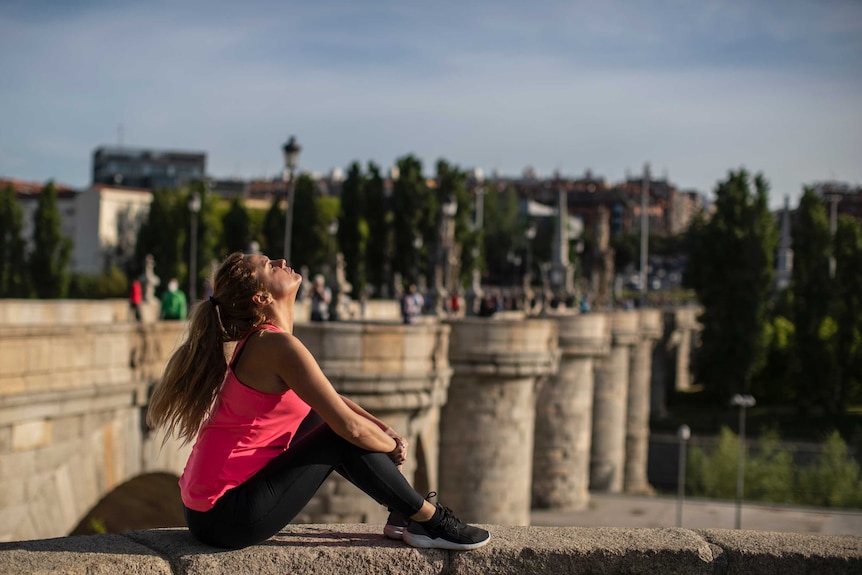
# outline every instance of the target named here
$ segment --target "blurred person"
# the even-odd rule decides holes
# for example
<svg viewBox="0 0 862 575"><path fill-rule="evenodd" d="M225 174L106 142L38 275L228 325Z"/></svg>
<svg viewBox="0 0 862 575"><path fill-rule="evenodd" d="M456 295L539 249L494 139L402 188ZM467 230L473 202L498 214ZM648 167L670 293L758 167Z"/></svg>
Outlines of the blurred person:
<svg viewBox="0 0 862 575"><path fill-rule="evenodd" d="M185 293L179 288L179 284L177 278L171 278L166 289L161 298L160 318L167 320L185 320L187 317L187 301Z"/></svg>

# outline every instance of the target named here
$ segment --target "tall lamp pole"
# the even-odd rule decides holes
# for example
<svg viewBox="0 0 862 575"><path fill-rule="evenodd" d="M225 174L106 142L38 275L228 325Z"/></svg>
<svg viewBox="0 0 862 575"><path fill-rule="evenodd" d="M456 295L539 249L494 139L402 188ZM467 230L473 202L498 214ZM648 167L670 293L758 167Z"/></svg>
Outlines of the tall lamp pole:
<svg viewBox="0 0 862 575"><path fill-rule="evenodd" d="M649 225L648 212L649 199L650 165L645 163L641 194L641 209L640 260L640 306L645 307L647 297L648 247L648 229Z"/></svg>
<svg viewBox="0 0 862 575"><path fill-rule="evenodd" d="M525 231L526 245L527 250L526 253L526 274L528 278L529 285L532 285L532 243L537 234L537 228L535 223L530 223Z"/></svg>
<svg viewBox="0 0 862 575"><path fill-rule="evenodd" d="M191 217L190 243L189 264L189 290L188 294L189 308L196 302L197 258L197 239L198 215L201 209L201 197L198 191L194 191L189 198L188 207Z"/></svg>
<svg viewBox="0 0 862 575"><path fill-rule="evenodd" d="M741 529L741 511L744 488L744 467L746 408L753 407L756 403L755 399L750 395L735 394L731 400L731 405L739 407L739 447L737 477L736 494L736 506L735 529Z"/></svg>
<svg viewBox="0 0 862 575"><path fill-rule="evenodd" d="M285 168L283 174L283 179L287 188L287 204L285 218L284 247L284 258L289 266L291 263L291 245L295 190L295 185L294 174L301 149L294 136L290 136L288 142L284 144L283 149Z"/></svg>

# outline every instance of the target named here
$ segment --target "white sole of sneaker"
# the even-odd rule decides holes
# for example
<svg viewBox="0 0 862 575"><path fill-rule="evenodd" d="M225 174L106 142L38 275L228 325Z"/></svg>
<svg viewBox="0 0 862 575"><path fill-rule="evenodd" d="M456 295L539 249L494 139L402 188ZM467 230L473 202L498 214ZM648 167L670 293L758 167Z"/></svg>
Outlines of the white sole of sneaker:
<svg viewBox="0 0 862 575"><path fill-rule="evenodd" d="M387 524L384 527L383 532L386 537L395 540L402 540L404 532L406 528L404 527Z"/></svg>
<svg viewBox="0 0 862 575"><path fill-rule="evenodd" d="M413 534L406 530L403 532L403 539L409 546L420 548L432 548L452 550L461 550L463 551L476 549L485 546L490 540L490 535L484 540L476 543L468 544L462 544L451 542L441 538L431 538L427 536Z"/></svg>

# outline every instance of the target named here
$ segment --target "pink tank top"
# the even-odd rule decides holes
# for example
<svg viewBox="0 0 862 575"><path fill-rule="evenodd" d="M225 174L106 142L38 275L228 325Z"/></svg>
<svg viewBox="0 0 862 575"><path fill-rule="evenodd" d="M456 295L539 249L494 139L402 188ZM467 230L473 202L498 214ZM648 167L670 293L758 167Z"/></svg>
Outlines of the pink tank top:
<svg viewBox="0 0 862 575"><path fill-rule="evenodd" d="M310 407L291 390L278 394L263 393L245 385L238 380L233 370L234 362L250 334L237 345L227 371L216 406L199 433L179 482L182 500L186 507L199 511L208 511L226 491L246 481L275 457L287 449L299 425L310 411ZM281 331L278 327L266 323L251 333L261 330Z"/></svg>

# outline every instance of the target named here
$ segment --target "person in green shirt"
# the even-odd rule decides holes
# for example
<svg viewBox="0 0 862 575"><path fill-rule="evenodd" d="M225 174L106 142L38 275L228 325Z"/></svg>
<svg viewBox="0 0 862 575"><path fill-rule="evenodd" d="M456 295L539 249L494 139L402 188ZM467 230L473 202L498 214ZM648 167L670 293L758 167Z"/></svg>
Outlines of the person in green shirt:
<svg viewBox="0 0 862 575"><path fill-rule="evenodd" d="M167 290L162 294L160 317L166 320L185 320L187 317L187 302L185 293L179 289L179 284L175 277L169 281Z"/></svg>

